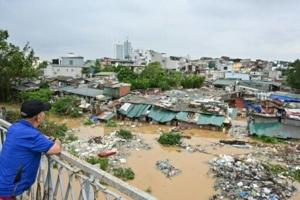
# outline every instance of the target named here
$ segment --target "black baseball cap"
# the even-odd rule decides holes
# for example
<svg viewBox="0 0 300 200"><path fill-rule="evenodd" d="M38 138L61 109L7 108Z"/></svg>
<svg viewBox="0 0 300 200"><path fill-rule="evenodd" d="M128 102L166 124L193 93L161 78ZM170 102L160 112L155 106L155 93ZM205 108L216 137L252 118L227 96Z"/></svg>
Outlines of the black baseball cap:
<svg viewBox="0 0 300 200"><path fill-rule="evenodd" d="M29 118L36 116L38 114L43 111L49 111L51 109L51 105L48 103L44 103L38 100L28 100L30 101L25 101L21 106L21 113L22 117Z"/></svg>

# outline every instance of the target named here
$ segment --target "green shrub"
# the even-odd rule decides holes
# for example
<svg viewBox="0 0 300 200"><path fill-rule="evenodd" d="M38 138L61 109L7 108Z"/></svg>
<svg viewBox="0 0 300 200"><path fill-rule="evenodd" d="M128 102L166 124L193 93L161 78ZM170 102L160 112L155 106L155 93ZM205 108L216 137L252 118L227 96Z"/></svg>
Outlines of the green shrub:
<svg viewBox="0 0 300 200"><path fill-rule="evenodd" d="M121 168L114 168L113 171L113 175L123 180L123 181L132 180L134 179L135 175L135 174L132 170L131 168L123 168L119 167Z"/></svg>
<svg viewBox="0 0 300 200"><path fill-rule="evenodd" d="M56 100L52 107L53 112L59 115L63 115L73 117L78 117L82 115L79 107L80 103L80 101L77 97L71 96L65 96Z"/></svg>
<svg viewBox="0 0 300 200"><path fill-rule="evenodd" d="M105 126L108 127L117 127L117 122L113 120L110 120L106 122Z"/></svg>
<svg viewBox="0 0 300 200"><path fill-rule="evenodd" d="M181 144L181 137L182 137L180 133L178 132L167 132L169 133L164 133L159 137L158 142L163 145L177 145Z"/></svg>
<svg viewBox="0 0 300 200"><path fill-rule="evenodd" d="M52 91L48 88L44 88L34 91L29 91L21 92L19 95L21 101L32 100L39 100L43 102L49 102L51 98L52 94Z"/></svg>
<svg viewBox="0 0 300 200"><path fill-rule="evenodd" d="M93 121L90 119L86 119L83 123L83 125L88 126L95 124L94 121Z"/></svg>
<svg viewBox="0 0 300 200"><path fill-rule="evenodd" d="M133 133L132 135L131 131L123 129L121 129L118 131L117 132L118 137L120 137L124 139L129 140L133 138Z"/></svg>
<svg viewBox="0 0 300 200"><path fill-rule="evenodd" d="M87 162L93 165L98 164L99 164L101 169L105 171L107 171L109 167L109 162L108 158L91 157L90 157L86 159Z"/></svg>
<svg viewBox="0 0 300 200"><path fill-rule="evenodd" d="M274 144L281 143L286 143L286 141L285 140L274 137L272 137L264 135L256 135L252 136L253 139L266 143Z"/></svg>
<svg viewBox="0 0 300 200"><path fill-rule="evenodd" d="M66 135L66 133L68 129L66 125L64 124L57 124L56 122L45 120L40 126L39 128L42 133L50 137L58 138L60 141L64 142Z"/></svg>

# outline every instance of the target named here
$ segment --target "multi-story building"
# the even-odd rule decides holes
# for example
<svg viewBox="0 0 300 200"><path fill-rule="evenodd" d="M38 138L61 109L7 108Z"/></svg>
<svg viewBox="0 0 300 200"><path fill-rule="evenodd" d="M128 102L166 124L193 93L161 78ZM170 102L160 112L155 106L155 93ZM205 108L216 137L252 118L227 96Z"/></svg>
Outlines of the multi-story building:
<svg viewBox="0 0 300 200"><path fill-rule="evenodd" d="M80 56L75 56L75 55L71 53L71 54L62 57L58 59L53 59L51 63L44 69L44 76L47 77L51 78L52 77L65 76L69 77L78 78L82 77L82 70L84 67L84 57Z"/></svg>
<svg viewBox="0 0 300 200"><path fill-rule="evenodd" d="M115 47L115 58L117 59L121 59L119 60L124 59L124 45L120 44L116 44Z"/></svg>
<svg viewBox="0 0 300 200"><path fill-rule="evenodd" d="M124 43L123 48L124 46L124 59L131 60L132 58L132 50L131 41L130 43L127 39Z"/></svg>

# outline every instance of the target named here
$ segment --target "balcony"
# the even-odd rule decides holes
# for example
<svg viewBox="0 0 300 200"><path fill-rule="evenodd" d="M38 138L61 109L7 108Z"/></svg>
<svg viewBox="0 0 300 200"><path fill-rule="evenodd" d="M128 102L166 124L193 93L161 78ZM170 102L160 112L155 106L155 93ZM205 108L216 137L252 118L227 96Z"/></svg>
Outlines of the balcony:
<svg viewBox="0 0 300 200"><path fill-rule="evenodd" d="M64 151L58 155L43 155L42 158L41 164L35 184L27 191L17 198L19 199L32 200L58 200L62 199L66 200L70 199L75 200L90 200L94 199L117 200L125 199L146 200L156 200L156 198L145 192L132 186L127 183L96 167L79 159ZM1 119L0 120L0 152L5 139L5 135L8 129L11 124Z"/></svg>

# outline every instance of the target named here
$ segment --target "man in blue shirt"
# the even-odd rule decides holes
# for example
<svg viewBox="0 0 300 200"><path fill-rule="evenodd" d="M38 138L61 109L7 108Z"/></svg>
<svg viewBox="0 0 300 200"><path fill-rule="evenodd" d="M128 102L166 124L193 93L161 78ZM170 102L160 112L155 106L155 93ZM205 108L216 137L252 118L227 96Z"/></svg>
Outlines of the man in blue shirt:
<svg viewBox="0 0 300 200"><path fill-rule="evenodd" d="M0 200L4 200L15 199L15 197L21 194L32 186L35 182L40 163L42 153L52 154L56 154L60 153L62 148L59 140L52 141L41 133L37 128L44 121L45 117L44 111L50 110L51 106L40 101L36 100L31 100L23 103L21 107L21 115L25 118L10 126L6 135L6 139L3 146L0 156Z"/></svg>

